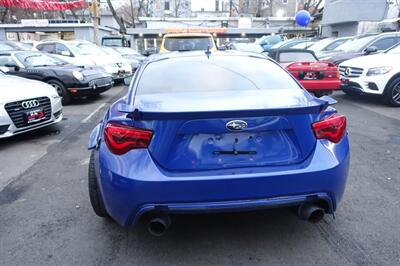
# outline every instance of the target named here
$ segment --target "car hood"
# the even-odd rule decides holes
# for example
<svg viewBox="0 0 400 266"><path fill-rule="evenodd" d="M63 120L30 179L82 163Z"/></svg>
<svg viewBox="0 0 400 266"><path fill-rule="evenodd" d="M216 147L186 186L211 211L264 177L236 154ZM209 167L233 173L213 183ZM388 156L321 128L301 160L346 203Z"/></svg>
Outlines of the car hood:
<svg viewBox="0 0 400 266"><path fill-rule="evenodd" d="M108 74L104 72L103 68L95 66L80 67L75 65L69 64L65 65L53 66L44 67L40 67L40 68L54 71L58 74L65 73L71 73L75 71L80 72L85 76L108 76Z"/></svg>
<svg viewBox="0 0 400 266"><path fill-rule="evenodd" d="M84 55L83 57L95 63L95 64L100 66L113 64L122 62L126 59L111 56L107 55L100 55L102 56L96 55Z"/></svg>
<svg viewBox="0 0 400 266"><path fill-rule="evenodd" d="M333 53L320 57L320 60L325 61L331 62L335 64L338 64L346 60L353 59L351 58L357 57L363 55L362 53L348 52L336 52L334 53Z"/></svg>
<svg viewBox="0 0 400 266"><path fill-rule="evenodd" d="M15 76L1 75L0 78L0 82L2 85L0 88L0 104L26 99L38 97L48 96L48 97L57 95L56 90L51 86L45 83L38 81L23 78Z"/></svg>
<svg viewBox="0 0 400 266"><path fill-rule="evenodd" d="M389 66L398 65L398 63L400 59L400 55L392 54L373 54L375 55L371 55L354 58L343 62L342 64L346 66L349 66L363 68L369 68L385 66Z"/></svg>

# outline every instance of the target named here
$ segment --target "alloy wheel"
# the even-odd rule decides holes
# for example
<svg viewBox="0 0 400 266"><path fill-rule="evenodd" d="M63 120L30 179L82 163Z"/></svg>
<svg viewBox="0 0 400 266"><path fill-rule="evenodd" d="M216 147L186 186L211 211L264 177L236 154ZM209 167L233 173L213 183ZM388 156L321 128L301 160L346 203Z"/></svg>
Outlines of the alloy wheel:
<svg viewBox="0 0 400 266"><path fill-rule="evenodd" d="M400 82L398 83L394 86L394 87L392 91L392 98L395 103L400 104Z"/></svg>

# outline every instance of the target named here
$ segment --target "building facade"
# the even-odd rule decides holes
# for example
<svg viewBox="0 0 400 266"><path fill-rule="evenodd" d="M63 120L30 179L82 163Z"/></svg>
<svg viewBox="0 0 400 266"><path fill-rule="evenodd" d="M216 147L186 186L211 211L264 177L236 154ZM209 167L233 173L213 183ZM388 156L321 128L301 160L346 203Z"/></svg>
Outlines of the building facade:
<svg viewBox="0 0 400 266"><path fill-rule="evenodd" d="M390 18L399 16L399 8L398 1L378 0L325 0L324 12L321 25L322 25L322 35L325 37L337 37L358 35L373 32L378 32L381 30L379 24L380 22Z"/></svg>

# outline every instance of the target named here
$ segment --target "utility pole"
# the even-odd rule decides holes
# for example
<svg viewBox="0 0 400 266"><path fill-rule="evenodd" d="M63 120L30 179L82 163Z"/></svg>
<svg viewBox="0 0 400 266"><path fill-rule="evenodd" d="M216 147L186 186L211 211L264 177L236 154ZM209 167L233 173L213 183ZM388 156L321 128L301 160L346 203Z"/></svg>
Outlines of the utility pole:
<svg viewBox="0 0 400 266"><path fill-rule="evenodd" d="M94 28L94 40L96 45L99 45L99 13L100 5L98 2L98 0L93 0L92 3L92 20Z"/></svg>

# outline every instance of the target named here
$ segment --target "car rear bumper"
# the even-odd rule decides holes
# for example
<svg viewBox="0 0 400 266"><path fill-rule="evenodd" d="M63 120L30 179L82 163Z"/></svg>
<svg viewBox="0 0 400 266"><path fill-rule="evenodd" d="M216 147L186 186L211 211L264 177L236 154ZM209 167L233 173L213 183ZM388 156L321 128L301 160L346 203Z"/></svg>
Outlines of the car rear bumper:
<svg viewBox="0 0 400 266"><path fill-rule="evenodd" d="M283 167L258 167L243 169L235 169L207 172L170 173L158 167L153 161L147 150L136 150L121 156L112 155L105 145L101 144L99 150L95 152L96 170L102 195L108 212L119 224L126 226L133 224L145 213L150 211L177 212L181 213L192 212L209 212L240 211L297 205L310 200L323 200L329 207L327 212L334 212L343 194L347 177L349 162L349 152L347 136L338 144L333 144L327 141L318 141L314 153L307 160L300 164Z"/></svg>
<svg viewBox="0 0 400 266"><path fill-rule="evenodd" d="M300 80L300 82L305 89L309 91L329 91L336 90L340 89L340 85L341 85L339 78L338 80Z"/></svg>

